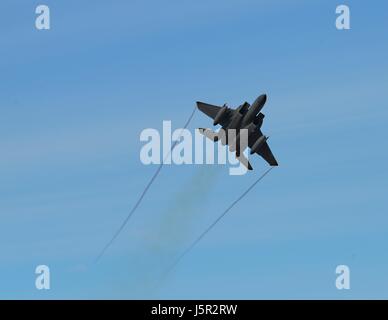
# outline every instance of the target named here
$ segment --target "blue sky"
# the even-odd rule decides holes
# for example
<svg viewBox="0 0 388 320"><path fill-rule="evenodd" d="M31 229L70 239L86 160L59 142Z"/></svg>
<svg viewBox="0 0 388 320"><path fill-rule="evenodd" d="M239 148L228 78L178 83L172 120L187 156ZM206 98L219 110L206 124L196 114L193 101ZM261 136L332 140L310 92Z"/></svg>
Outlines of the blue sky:
<svg viewBox="0 0 388 320"><path fill-rule="evenodd" d="M335 9L340 1L137 1L44 1L51 8L51 31L37 31L34 27L36 1L5 1L1 3L0 44L0 182L0 298L46 299L61 298L177 298L232 298L237 299L286 298L388 298L388 261L387 172L383 166L388 161L387 141L387 92L388 81L387 4L383 1L346 1L351 11L351 31L338 31L335 27ZM145 128L161 128L163 120L171 120L175 128L181 127L198 100L219 104L237 105L244 101L253 101L260 93L268 93L263 131L271 136L270 145L280 164L193 249L167 278L160 277L164 269L236 198L267 168L260 158L251 159L255 170L244 176L229 176L227 166L166 166L125 230L97 266L92 262L124 219L157 167L141 165L139 134ZM335 266L348 264L351 274L351 290L340 291L335 288ZM51 290L35 290L35 266L47 264L51 272ZM204 115L197 112L189 129L212 125Z"/></svg>

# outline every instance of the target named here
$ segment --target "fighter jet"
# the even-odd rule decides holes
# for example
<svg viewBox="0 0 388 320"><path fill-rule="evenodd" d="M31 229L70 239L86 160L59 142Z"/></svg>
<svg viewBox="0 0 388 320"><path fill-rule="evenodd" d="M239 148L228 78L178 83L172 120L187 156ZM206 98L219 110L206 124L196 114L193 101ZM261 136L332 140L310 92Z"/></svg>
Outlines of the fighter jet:
<svg viewBox="0 0 388 320"><path fill-rule="evenodd" d="M261 111L268 97L264 94L258 97L251 106L247 101L235 109L229 108L226 103L221 107L197 101L197 108L208 116L213 119L213 126L221 125L221 128L217 133L209 129L199 128L199 132L215 142L221 139L221 144L229 146L230 151L235 152L238 160L250 170L252 170L252 166L243 154L244 149L249 146L251 154L257 153L262 157L272 166L279 166L267 143L268 137L261 132L261 127L263 123L264 115ZM239 134L241 129L247 129L248 137L247 146L240 146L239 141L240 141ZM227 132L234 128L235 138L233 141L228 141L229 134Z"/></svg>

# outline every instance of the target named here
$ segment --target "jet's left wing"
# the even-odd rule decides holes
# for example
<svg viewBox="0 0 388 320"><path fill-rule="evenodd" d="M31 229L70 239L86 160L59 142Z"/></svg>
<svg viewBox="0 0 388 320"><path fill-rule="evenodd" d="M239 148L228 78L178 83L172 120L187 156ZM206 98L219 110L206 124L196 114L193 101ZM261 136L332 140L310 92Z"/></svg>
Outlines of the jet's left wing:
<svg viewBox="0 0 388 320"><path fill-rule="evenodd" d="M205 103L201 102L198 101L197 104L198 109L207 115L214 120L218 112L220 111L221 107Z"/></svg>
<svg viewBox="0 0 388 320"><path fill-rule="evenodd" d="M230 109L231 108L221 107L217 106L198 101L197 104L198 109L205 114L214 120L216 120L217 115L220 115L220 111L222 111L222 109L226 109L224 111L225 113L221 116L219 120L219 124L223 127L227 127L233 115L234 110Z"/></svg>
<svg viewBox="0 0 388 320"><path fill-rule="evenodd" d="M273 154L269 146L266 141L265 141L256 153L260 155L262 157L272 166L278 166L278 163ZM248 140L248 145L251 149L254 144L263 134L260 129L258 131L251 135Z"/></svg>

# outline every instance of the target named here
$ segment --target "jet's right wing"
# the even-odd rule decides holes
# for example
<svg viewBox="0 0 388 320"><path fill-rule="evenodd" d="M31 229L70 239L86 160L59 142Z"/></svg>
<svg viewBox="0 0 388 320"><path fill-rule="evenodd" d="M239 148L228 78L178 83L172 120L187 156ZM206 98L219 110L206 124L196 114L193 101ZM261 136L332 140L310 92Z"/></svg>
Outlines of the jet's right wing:
<svg viewBox="0 0 388 320"><path fill-rule="evenodd" d="M266 141L263 144L257 152L260 156L261 156L272 166L278 166L278 163L271 151L269 146Z"/></svg>
<svg viewBox="0 0 388 320"><path fill-rule="evenodd" d="M278 163L273 154L269 146L266 141L265 141L256 153L258 154L266 160L271 166L278 166ZM263 134L260 129L258 131L251 135L248 140L248 145L251 149L254 144Z"/></svg>

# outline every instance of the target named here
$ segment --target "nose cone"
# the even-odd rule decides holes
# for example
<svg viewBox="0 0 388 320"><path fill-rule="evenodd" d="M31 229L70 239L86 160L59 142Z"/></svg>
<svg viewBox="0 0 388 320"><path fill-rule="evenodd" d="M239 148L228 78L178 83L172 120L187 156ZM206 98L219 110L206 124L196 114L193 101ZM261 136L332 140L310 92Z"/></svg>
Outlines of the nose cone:
<svg viewBox="0 0 388 320"><path fill-rule="evenodd" d="M250 109L253 116L256 116L261 110L266 102L267 98L266 94L262 94L264 95L261 95L255 100Z"/></svg>

